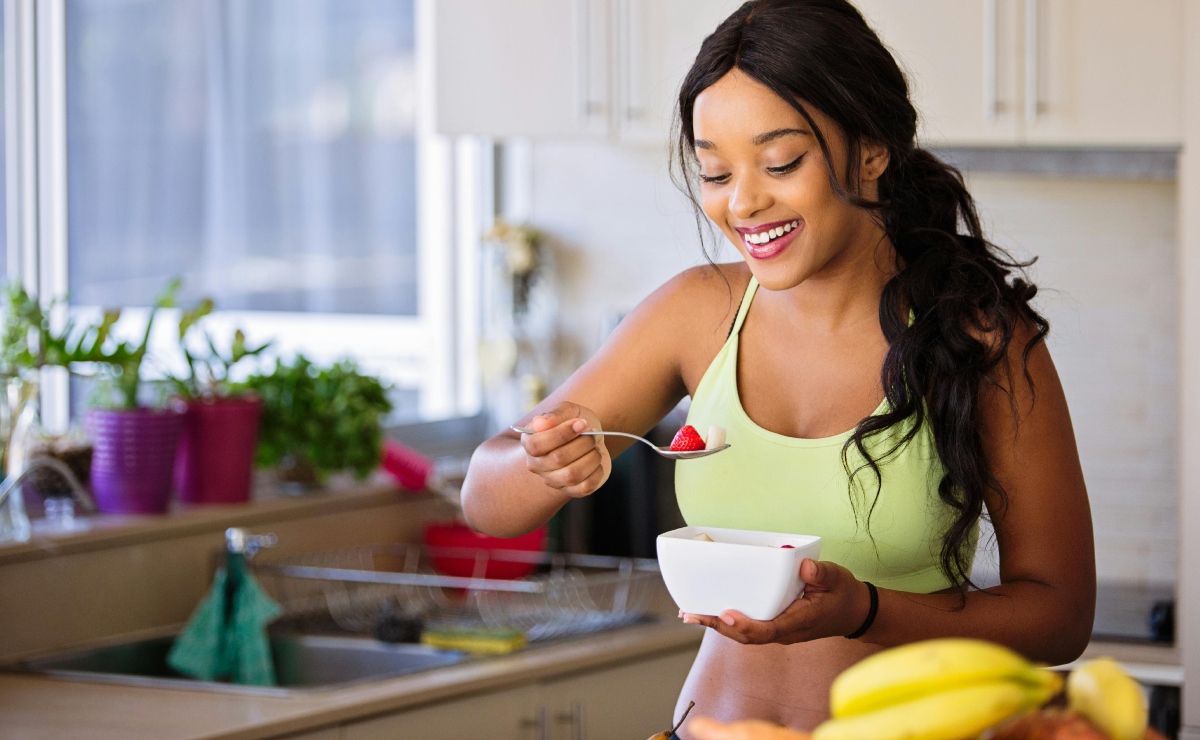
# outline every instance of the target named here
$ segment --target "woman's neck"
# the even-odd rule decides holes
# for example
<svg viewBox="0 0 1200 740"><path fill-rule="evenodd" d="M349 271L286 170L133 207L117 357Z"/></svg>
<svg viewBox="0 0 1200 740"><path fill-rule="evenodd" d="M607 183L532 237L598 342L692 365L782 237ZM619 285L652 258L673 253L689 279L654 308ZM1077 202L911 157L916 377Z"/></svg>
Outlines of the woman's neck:
<svg viewBox="0 0 1200 740"><path fill-rule="evenodd" d="M878 324L879 300L885 285L898 271L896 252L886 234L873 224L821 269L795 287L775 294L794 323L822 333L838 333L849 329L856 330L866 323Z"/></svg>

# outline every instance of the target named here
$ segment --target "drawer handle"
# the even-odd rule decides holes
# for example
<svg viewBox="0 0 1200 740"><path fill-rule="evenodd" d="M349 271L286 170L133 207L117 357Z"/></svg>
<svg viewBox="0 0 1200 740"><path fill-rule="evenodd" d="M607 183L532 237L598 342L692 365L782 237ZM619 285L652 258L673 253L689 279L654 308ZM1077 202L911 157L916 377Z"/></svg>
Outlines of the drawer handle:
<svg viewBox="0 0 1200 740"><path fill-rule="evenodd" d="M585 708L583 702L576 702L573 706L571 712L561 712L556 715L556 720L559 724L572 726L571 740L586 740L586 723Z"/></svg>
<svg viewBox="0 0 1200 740"><path fill-rule="evenodd" d="M535 729L535 740L548 740L547 714L545 707L539 707L534 718L524 718L520 720L519 725L521 729Z"/></svg>

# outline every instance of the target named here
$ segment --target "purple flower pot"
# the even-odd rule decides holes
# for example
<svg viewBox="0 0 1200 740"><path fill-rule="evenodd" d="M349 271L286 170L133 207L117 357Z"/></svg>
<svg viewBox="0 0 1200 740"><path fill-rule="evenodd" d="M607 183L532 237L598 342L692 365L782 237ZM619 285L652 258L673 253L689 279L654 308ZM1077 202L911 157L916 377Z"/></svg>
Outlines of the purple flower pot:
<svg viewBox="0 0 1200 740"><path fill-rule="evenodd" d="M175 469L175 484L182 502L192 504L214 504L247 502L250 495L261 401L255 397L217 399L209 401L188 401Z"/></svg>
<svg viewBox="0 0 1200 740"><path fill-rule="evenodd" d="M98 510L105 513L136 514L166 513L169 503L177 446L184 414L176 410L138 408L134 409L91 409L86 414L86 426L94 444L91 480Z"/></svg>

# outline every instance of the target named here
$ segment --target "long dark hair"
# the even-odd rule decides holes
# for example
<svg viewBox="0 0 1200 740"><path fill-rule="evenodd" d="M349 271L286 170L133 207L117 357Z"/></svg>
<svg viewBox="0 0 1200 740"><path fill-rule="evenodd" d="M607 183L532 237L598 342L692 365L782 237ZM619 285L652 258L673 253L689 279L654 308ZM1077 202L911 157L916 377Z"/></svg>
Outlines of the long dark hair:
<svg viewBox="0 0 1200 740"><path fill-rule="evenodd" d="M1025 277L1022 264L984 238L976 208L959 172L916 144L917 117L902 70L861 15L847 0L750 0L730 16L704 42L679 94L679 133L673 162L677 179L696 207L693 108L697 95L735 68L774 91L805 117L823 153L832 187L846 201L874 213L899 257L899 271L884 287L879 308L880 325L889 345L881 371L888 411L862 419L843 449L842 458L851 480L865 469L874 475L877 502L883 491L879 463L910 441L924 423L929 425L944 472L937 495L954 513L944 533L940 553L940 569L953 584L967 586L974 553L967 551L975 524L983 513L985 494L994 492L1003 506L1007 499L991 468L982 445L980 397L986 389L998 387L1012 400L1013 374L1007 358L1016 331L1031 330L1022 352L1021 375L1032 386L1027 367L1029 354L1046 336L1050 324L1029 305L1037 290ZM878 182L878 201L867 200L857 191L859 152L864 141L887 148L891 160ZM848 172L837 174L829 142L806 106L820 111L841 129L848 146ZM867 440L907 420L914 420L888 449L871 454ZM864 463L851 470L849 452L856 449Z"/></svg>

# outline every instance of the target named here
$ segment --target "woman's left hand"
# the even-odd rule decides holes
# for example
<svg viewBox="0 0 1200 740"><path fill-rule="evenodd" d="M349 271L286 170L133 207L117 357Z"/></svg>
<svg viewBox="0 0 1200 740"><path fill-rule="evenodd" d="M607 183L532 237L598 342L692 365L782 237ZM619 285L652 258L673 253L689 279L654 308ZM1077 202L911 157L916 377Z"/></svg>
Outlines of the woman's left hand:
<svg viewBox="0 0 1200 740"><path fill-rule="evenodd" d="M858 580L845 568L830 562L806 559L801 563L800 576L806 584L803 595L771 621L754 620L737 611L729 610L716 617L681 613L684 623L701 624L743 644L790 644L828 637L849 635L857 630L866 618L870 607L870 594L866 584Z"/></svg>

